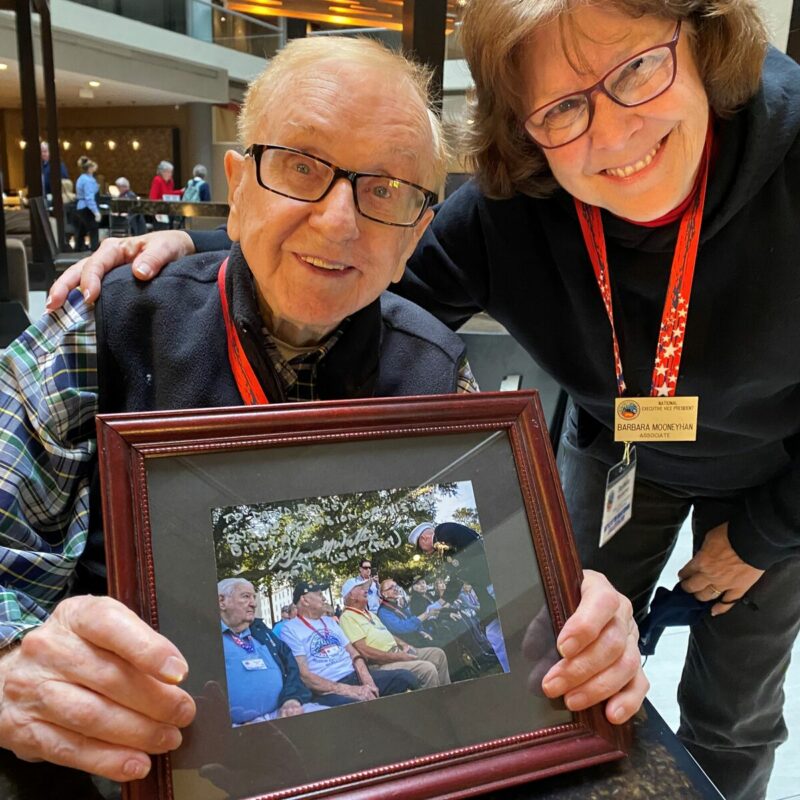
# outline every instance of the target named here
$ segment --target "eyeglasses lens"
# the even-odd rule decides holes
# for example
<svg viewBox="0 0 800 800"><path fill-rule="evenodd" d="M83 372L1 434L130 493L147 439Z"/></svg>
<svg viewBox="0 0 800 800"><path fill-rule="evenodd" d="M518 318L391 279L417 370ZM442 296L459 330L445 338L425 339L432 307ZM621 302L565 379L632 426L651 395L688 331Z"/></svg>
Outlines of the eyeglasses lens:
<svg viewBox="0 0 800 800"><path fill-rule="evenodd" d="M317 201L324 195L336 175L333 168L309 155L278 149L265 149L262 153L260 163L260 181L269 188L292 198L308 202ZM423 191L398 179L384 176L358 175L355 180L357 207L361 214L371 219L389 224L409 225L416 222L426 202L426 196Z"/></svg>
<svg viewBox="0 0 800 800"><path fill-rule="evenodd" d="M668 46L659 46L640 54L620 65L604 79L601 89L618 104L628 107L634 107L650 101L666 91L673 81L675 69L673 50ZM536 142L546 147L557 147L575 140L587 130L591 119L590 101L587 92L560 99L560 100L535 112L526 122L527 131Z"/></svg>

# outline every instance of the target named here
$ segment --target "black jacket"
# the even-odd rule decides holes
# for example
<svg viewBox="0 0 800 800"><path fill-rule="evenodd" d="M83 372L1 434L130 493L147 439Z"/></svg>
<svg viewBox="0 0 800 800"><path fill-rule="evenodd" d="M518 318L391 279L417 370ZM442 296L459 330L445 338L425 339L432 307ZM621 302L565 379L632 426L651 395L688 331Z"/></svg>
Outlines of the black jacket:
<svg viewBox="0 0 800 800"><path fill-rule="evenodd" d="M738 114L717 123L718 152L711 169L677 393L700 396L697 442L638 445L638 476L685 495L727 499L735 506L728 531L732 545L743 560L763 568L800 549L800 137L800 66L773 49L767 55L762 89ZM572 198L562 191L545 200L519 195L507 200L489 200L470 182L445 202L416 250L399 290L454 327L482 308L494 316L569 393L577 407L570 424L578 445L609 465L620 459L621 451L611 435L615 384L610 326L584 244ZM617 331L629 395L647 395L678 223L658 228L638 227L603 212Z"/></svg>
<svg viewBox="0 0 800 800"><path fill-rule="evenodd" d="M311 701L311 692L302 682L298 666L295 658L289 647L276 636L267 626L262 619L256 619L249 627L252 636L263 645L267 647L281 670L283 678L283 687L278 699L278 707L282 706L287 700L294 699L303 704Z"/></svg>
<svg viewBox="0 0 800 800"><path fill-rule="evenodd" d="M800 550L800 92L800 67L784 55L770 48L759 93L730 119L717 121L718 152L711 169L677 393L700 396L697 441L638 446L638 478L649 480L686 497L721 498L732 511L728 518L731 544L743 560L762 569ZM572 198L563 190L544 200L518 195L506 200L489 200L470 182L443 203L416 250L397 289L455 329L480 309L488 311L572 397L576 405L570 424L579 445L610 466L622 453L612 436L613 401L616 393L610 327L584 244ZM678 223L658 228L637 227L603 211L616 324L629 395L647 394ZM195 234L196 247L225 246L225 233L219 231L206 242Z"/></svg>

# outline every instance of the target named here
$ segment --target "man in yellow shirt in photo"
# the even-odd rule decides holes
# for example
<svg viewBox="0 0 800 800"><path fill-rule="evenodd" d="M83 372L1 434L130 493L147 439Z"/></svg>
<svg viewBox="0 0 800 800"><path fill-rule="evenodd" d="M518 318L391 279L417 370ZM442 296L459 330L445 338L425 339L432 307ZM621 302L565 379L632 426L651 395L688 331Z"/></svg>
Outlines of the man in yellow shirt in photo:
<svg viewBox="0 0 800 800"><path fill-rule="evenodd" d="M339 622L352 645L373 669L405 669L411 671L419 681L421 689L449 685L450 679L447 658L442 648L432 647L414 648L396 637L385 627L376 614L369 611L367 591L371 580L356 577L345 582L342 591L344 609Z"/></svg>

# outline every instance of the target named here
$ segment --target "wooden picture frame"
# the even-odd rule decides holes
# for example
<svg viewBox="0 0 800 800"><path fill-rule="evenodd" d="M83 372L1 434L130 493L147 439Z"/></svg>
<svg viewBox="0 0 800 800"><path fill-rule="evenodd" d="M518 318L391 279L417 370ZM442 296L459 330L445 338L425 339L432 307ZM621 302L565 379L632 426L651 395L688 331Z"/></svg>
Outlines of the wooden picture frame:
<svg viewBox="0 0 800 800"><path fill-rule="evenodd" d="M124 787L127 800L215 800L219 797L256 797L272 800L306 797L421 799L469 796L625 756L630 728L608 724L600 706L576 713L536 692L537 683L557 657L554 638L579 601L581 574L537 392L523 391L98 416L97 428L110 593L175 642L191 666L185 688L198 699L198 715L177 752L157 758L149 777ZM503 674L270 722L233 728L228 716L216 585L217 575L210 514L221 506L434 484L438 481L469 482L474 491L511 669Z"/></svg>

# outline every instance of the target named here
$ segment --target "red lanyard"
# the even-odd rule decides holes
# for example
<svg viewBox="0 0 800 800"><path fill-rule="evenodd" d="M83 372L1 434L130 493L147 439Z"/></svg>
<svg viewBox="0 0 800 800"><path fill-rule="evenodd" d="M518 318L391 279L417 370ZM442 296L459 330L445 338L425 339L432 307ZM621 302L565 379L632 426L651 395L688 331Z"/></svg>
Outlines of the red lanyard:
<svg viewBox="0 0 800 800"><path fill-rule="evenodd" d="M231 636L231 638L235 644L247 652L251 654L255 652L255 647L252 641L252 636L248 634L247 638L242 638L235 634L229 629Z"/></svg>
<svg viewBox="0 0 800 800"><path fill-rule="evenodd" d="M225 288L225 279L228 257L222 263L219 270L217 281L226 331L229 362L241 397L245 405L268 404L269 401L247 358L235 327L231 319Z"/></svg>
<svg viewBox="0 0 800 800"><path fill-rule="evenodd" d="M319 633L319 630L313 626L302 616L298 614L297 617L303 624L315 633ZM327 636L329 632L328 628L324 620L320 620L322 624L324 634Z"/></svg>
<svg viewBox="0 0 800 800"><path fill-rule="evenodd" d="M705 199L711 147L711 126L709 125L701 167L701 175L697 191L681 219L662 316L649 396L674 396L678 378L701 226ZM625 395L626 385L623 377L619 346L614 323L607 253L600 210L574 199L584 239L593 267L602 298L611 326L617 387L620 396Z"/></svg>

